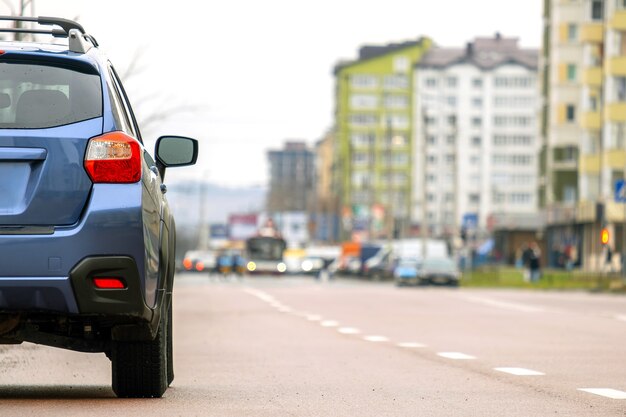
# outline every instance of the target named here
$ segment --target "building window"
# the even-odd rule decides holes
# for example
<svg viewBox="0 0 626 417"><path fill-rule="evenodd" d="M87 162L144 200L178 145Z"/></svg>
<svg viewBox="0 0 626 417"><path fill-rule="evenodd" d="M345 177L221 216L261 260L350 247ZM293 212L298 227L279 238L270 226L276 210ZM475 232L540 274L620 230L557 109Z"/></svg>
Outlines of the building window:
<svg viewBox="0 0 626 417"><path fill-rule="evenodd" d="M476 108L481 108L483 104L483 101L481 97L474 97L472 100L472 106Z"/></svg>
<svg viewBox="0 0 626 417"><path fill-rule="evenodd" d="M376 115L366 114L352 114L349 121L351 125L360 127L369 126L376 126L378 119Z"/></svg>
<svg viewBox="0 0 626 417"><path fill-rule="evenodd" d="M384 104L385 108L394 109L407 109L409 102L408 97L404 95L386 95L384 98Z"/></svg>
<svg viewBox="0 0 626 417"><path fill-rule="evenodd" d="M578 39L578 28L576 24L568 24L567 27L567 40L571 42L576 42Z"/></svg>
<svg viewBox="0 0 626 417"><path fill-rule="evenodd" d="M479 165L481 160L481 159L480 155L472 155L470 158L470 164L473 165Z"/></svg>
<svg viewBox="0 0 626 417"><path fill-rule="evenodd" d="M409 69L409 59L405 56L399 56L394 58L393 63L394 71L403 73L408 71Z"/></svg>
<svg viewBox="0 0 626 417"><path fill-rule="evenodd" d="M448 96L446 99L446 103L450 106L455 107L457 104L457 98L454 96Z"/></svg>
<svg viewBox="0 0 626 417"><path fill-rule="evenodd" d="M437 120L436 117L431 116L427 116L425 121L427 125L434 126L437 124Z"/></svg>
<svg viewBox="0 0 626 417"><path fill-rule="evenodd" d="M575 120L575 106L571 104L568 104L566 107L566 121L569 122L574 122Z"/></svg>
<svg viewBox="0 0 626 417"><path fill-rule="evenodd" d="M453 88L457 87L458 83L458 81L456 77L447 77L446 82L447 87L452 88Z"/></svg>
<svg viewBox="0 0 626 417"><path fill-rule="evenodd" d="M396 74L394 75L388 75L384 77L384 87L387 89L404 89L408 88L408 77L405 75Z"/></svg>
<svg viewBox="0 0 626 417"><path fill-rule="evenodd" d="M352 176L352 184L357 188L367 188L371 183L371 176L369 173L359 172L354 172Z"/></svg>
<svg viewBox="0 0 626 417"><path fill-rule="evenodd" d="M470 204L479 204L480 202L480 194L474 193L468 195L468 199Z"/></svg>
<svg viewBox="0 0 626 417"><path fill-rule="evenodd" d="M446 143L449 145L454 145L456 142L456 137L453 135L448 135L446 138Z"/></svg>
<svg viewBox="0 0 626 417"><path fill-rule="evenodd" d="M575 64L567 64L567 80L570 81L576 81L576 77L577 69Z"/></svg>
<svg viewBox="0 0 626 417"><path fill-rule="evenodd" d="M429 155L427 158L428 163L431 164L436 164L437 162L437 156L433 155Z"/></svg>
<svg viewBox="0 0 626 417"><path fill-rule="evenodd" d="M445 202L450 202L454 201L454 194L452 193L446 193L444 199Z"/></svg>
<svg viewBox="0 0 626 417"><path fill-rule="evenodd" d="M619 10L626 10L626 0L617 0L617 4L616 8Z"/></svg>
<svg viewBox="0 0 626 417"><path fill-rule="evenodd" d="M428 174L426 178L426 179L428 183L432 183L436 182L437 177L433 174Z"/></svg>
<svg viewBox="0 0 626 417"><path fill-rule="evenodd" d="M354 152L352 160L355 165L364 165L369 163L370 162L370 158L368 154L363 152Z"/></svg>
<svg viewBox="0 0 626 417"><path fill-rule="evenodd" d="M434 136L428 136L427 141L429 145L436 145L437 141L436 137Z"/></svg>
<svg viewBox="0 0 626 417"><path fill-rule="evenodd" d="M436 87L437 85L437 80L438 79L430 77L432 78L426 78L425 81L425 85L428 87Z"/></svg>
<svg viewBox="0 0 626 417"><path fill-rule="evenodd" d="M378 96L371 94L353 94L350 98L350 107L354 109L373 109L377 108L378 104Z"/></svg>
<svg viewBox="0 0 626 417"><path fill-rule="evenodd" d="M604 15L603 11L604 7L604 1L602 0L592 0L591 5L591 16L594 21L602 20ZM620 3L620 0L618 0L618 3Z"/></svg>
<svg viewBox="0 0 626 417"><path fill-rule="evenodd" d="M475 88L482 88L483 84L483 80L480 78L474 78L472 81L472 86Z"/></svg>
<svg viewBox="0 0 626 417"><path fill-rule="evenodd" d="M351 83L352 87L357 88L376 88L378 85L378 78L375 76L358 74L360 75L353 75L351 78Z"/></svg>
<svg viewBox="0 0 626 417"><path fill-rule="evenodd" d="M617 101L622 101L620 102L626 101L626 77L617 77L615 78Z"/></svg>
<svg viewBox="0 0 626 417"><path fill-rule="evenodd" d="M436 195L432 193L428 193L427 196L427 201L431 203L435 202L436 200Z"/></svg>
<svg viewBox="0 0 626 417"><path fill-rule="evenodd" d="M453 164L455 161L455 155L451 154L447 154L445 157L446 163L451 164Z"/></svg>
<svg viewBox="0 0 626 417"><path fill-rule="evenodd" d="M407 116L403 115L391 115L393 116L387 118L387 127L390 127L396 129L404 129L408 128L409 124L409 119Z"/></svg>
<svg viewBox="0 0 626 417"><path fill-rule="evenodd" d="M471 120L471 125L474 127L481 127L482 125L482 118L480 117L473 117Z"/></svg>
<svg viewBox="0 0 626 417"><path fill-rule="evenodd" d="M472 146L480 146L482 141L481 142L481 137L477 136L473 137L472 136L471 142Z"/></svg>
<svg viewBox="0 0 626 417"><path fill-rule="evenodd" d="M351 144L356 147L371 146L375 145L374 144L377 136L373 133L352 133L351 136Z"/></svg>
<svg viewBox="0 0 626 417"><path fill-rule="evenodd" d="M455 127L457 124L457 119L455 115L449 115L447 118L447 124L450 126Z"/></svg>

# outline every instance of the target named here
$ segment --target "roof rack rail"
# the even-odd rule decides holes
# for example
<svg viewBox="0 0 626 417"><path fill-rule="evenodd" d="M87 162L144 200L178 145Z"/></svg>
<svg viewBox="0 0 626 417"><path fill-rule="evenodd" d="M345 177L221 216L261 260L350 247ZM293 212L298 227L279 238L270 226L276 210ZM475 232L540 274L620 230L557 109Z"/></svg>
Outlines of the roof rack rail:
<svg viewBox="0 0 626 417"><path fill-rule="evenodd" d="M49 30L22 28L0 28L0 33L18 33L41 34L48 34L57 37L61 37L68 38L69 44L69 51L77 53L85 53L92 47L98 47L98 44L94 37L86 33L82 25L72 20L61 18L39 16L41 17L13 16L0 16L0 21L31 22L43 25L55 25L62 29L53 29Z"/></svg>

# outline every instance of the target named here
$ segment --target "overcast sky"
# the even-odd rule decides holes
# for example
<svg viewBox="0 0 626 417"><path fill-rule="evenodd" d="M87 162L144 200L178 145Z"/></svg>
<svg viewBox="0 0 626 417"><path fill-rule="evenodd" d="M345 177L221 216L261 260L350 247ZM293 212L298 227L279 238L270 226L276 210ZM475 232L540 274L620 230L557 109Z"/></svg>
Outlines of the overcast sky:
<svg viewBox="0 0 626 417"><path fill-rule="evenodd" d="M194 108L143 130L144 139L151 144L161 134L177 134L195 137L201 142L201 155L195 168L168 171L168 180L206 176L213 182L230 186L264 184L267 177L266 150L280 148L286 139L301 139L313 144L331 126L333 109L333 66L339 59L354 58L360 45L404 41L426 35L442 46L461 46L476 36L490 36L499 30L503 35L519 37L523 46L539 47L541 35L541 0L452 0L444 1L422 0L319 0L306 2L294 0L176 0L35 0L35 14L79 19L88 32L95 36L121 74L139 52L140 72L124 81L139 118L153 114L159 109Z"/></svg>

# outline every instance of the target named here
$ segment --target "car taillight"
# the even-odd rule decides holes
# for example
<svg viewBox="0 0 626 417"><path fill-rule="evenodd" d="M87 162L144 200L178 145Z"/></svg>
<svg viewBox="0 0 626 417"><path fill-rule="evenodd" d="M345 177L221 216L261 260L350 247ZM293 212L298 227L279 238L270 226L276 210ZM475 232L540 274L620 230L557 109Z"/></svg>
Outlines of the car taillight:
<svg viewBox="0 0 626 417"><path fill-rule="evenodd" d="M121 278L113 277L94 277L93 280L95 287L99 289L125 289L126 285Z"/></svg>
<svg viewBox="0 0 626 417"><path fill-rule="evenodd" d="M198 272L202 272L203 271L205 267L203 262L199 261L196 264L196 269Z"/></svg>
<svg viewBox="0 0 626 417"><path fill-rule="evenodd" d="M192 269L193 264L191 259L187 258L186 257L183 261L183 266L184 266L186 270L188 270Z"/></svg>
<svg viewBox="0 0 626 417"><path fill-rule="evenodd" d="M112 132L90 139L87 148L84 164L85 169L91 179L95 183L134 183L140 180L141 176L141 157L140 146L137 140L129 136L122 132Z"/></svg>

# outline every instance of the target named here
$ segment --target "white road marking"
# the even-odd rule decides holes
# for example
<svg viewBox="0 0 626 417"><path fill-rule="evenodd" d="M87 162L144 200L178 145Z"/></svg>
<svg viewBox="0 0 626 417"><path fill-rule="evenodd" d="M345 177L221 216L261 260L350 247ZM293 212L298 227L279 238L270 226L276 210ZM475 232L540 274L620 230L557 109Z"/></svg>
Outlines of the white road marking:
<svg viewBox="0 0 626 417"><path fill-rule="evenodd" d="M307 315L306 318L309 321L318 321L322 320L322 317L319 315L309 314L311 315Z"/></svg>
<svg viewBox="0 0 626 417"><path fill-rule="evenodd" d="M581 388L577 390L605 397L613 399L626 399L626 392L613 389L605 388Z"/></svg>
<svg viewBox="0 0 626 417"><path fill-rule="evenodd" d="M615 319L621 321L625 321L626 323L626 315L615 315L614 317Z"/></svg>
<svg viewBox="0 0 626 417"><path fill-rule="evenodd" d="M338 329L338 331L339 333L349 335L353 335L361 333L360 330L352 327L342 327Z"/></svg>
<svg viewBox="0 0 626 417"><path fill-rule="evenodd" d="M325 321L321 321L320 324L323 327L336 327L340 324L336 321L332 320L323 320Z"/></svg>
<svg viewBox="0 0 626 417"><path fill-rule="evenodd" d="M470 296L463 296L462 298L468 301L494 307L505 309L530 313L544 312L546 308L531 305L514 303L510 302L496 300L482 297Z"/></svg>
<svg viewBox="0 0 626 417"><path fill-rule="evenodd" d="M458 352L440 352L436 354L438 355L445 358L457 360L469 360L476 359L476 357L462 353Z"/></svg>
<svg viewBox="0 0 626 417"><path fill-rule="evenodd" d="M533 370L523 368L513 367L497 367L499 368L494 368L494 370L514 375L519 376L536 376L545 375L545 373Z"/></svg>
<svg viewBox="0 0 626 417"><path fill-rule="evenodd" d="M396 344L398 347L407 348L423 348L427 346L425 345L420 343L414 342L404 342Z"/></svg>
<svg viewBox="0 0 626 417"><path fill-rule="evenodd" d="M371 335L369 336L365 336L363 339L367 341L374 342L386 342L390 340L387 337L378 335Z"/></svg>

